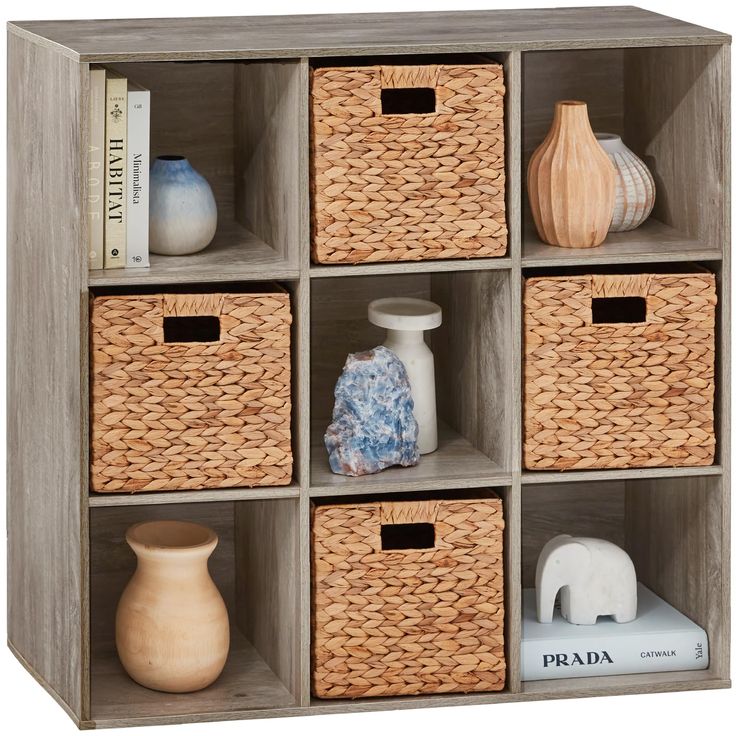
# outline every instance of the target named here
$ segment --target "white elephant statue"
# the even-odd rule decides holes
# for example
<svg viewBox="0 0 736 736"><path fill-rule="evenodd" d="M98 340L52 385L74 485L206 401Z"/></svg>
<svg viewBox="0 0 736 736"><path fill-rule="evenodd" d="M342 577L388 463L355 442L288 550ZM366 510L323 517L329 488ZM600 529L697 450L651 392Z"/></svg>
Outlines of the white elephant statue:
<svg viewBox="0 0 736 736"><path fill-rule="evenodd" d="M637 583L635 569L629 555L615 544L601 539L578 537L563 534L555 537L546 543L539 556L536 571L537 618L540 623L552 623L555 598L560 591L562 616L572 624L595 625L598 616L611 615L618 624L635 620L637 611Z"/></svg>

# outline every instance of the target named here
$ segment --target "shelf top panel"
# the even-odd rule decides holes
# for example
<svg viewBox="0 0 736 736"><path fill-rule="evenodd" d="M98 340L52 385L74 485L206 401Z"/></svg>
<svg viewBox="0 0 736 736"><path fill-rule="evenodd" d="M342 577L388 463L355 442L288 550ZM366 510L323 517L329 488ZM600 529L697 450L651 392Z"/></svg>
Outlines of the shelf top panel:
<svg viewBox="0 0 736 736"><path fill-rule="evenodd" d="M730 43L730 35L634 7L615 6L611 7L446 12L151 19L48 21L19 21L8 23L9 31L54 48L77 61L86 62L263 58L313 56L462 52L618 47Z"/></svg>

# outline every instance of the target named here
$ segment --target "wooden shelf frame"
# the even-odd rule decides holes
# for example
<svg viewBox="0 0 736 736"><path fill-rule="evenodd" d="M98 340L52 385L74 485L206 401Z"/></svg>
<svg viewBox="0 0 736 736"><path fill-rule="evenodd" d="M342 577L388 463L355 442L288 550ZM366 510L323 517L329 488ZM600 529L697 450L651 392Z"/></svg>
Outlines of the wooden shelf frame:
<svg viewBox="0 0 736 736"><path fill-rule="evenodd" d="M9 23L9 476L9 647L81 728L220 720L729 687L730 407L729 36L635 8L602 8L281 18ZM88 486L88 297L91 289L260 281L281 281L293 294L293 409L294 479L289 487L135 494L90 494ZM500 55L505 67L508 255L499 259L329 266L309 263L308 89L310 57L481 52ZM716 466L536 474L522 469L522 268L703 262L718 274L717 462ZM436 491L457 492L490 487L503 495L506 520L506 629L508 680L502 693L327 701L310 697L309 513L312 499ZM711 640L711 667L705 671L537 682L520 682L521 596L542 538L563 529L609 536L630 550L643 581L706 628ZM212 247L188 259L153 257L150 270L86 271L86 110L90 63L114 64L154 90L153 152L183 151L213 184L222 218ZM113 608L133 562L121 535L128 522L175 515L212 524L223 540L211 566L230 608L234 645L226 674L212 688L184 698L149 692L129 681L118 665L110 637ZM376 345L382 337L364 320L366 302L386 292L423 296L442 303L446 323L428 337L437 361L441 449L416 467L353 480L329 473L319 438L329 420L332 387L346 352ZM564 94L589 98L594 128L610 127L641 155L655 156L660 200L653 219L633 233L617 234L592 252L555 249L539 243L525 213L525 161L547 127L552 100ZM171 99L197 100L178 118ZM44 214L37 213L38 191L44 191Z"/></svg>

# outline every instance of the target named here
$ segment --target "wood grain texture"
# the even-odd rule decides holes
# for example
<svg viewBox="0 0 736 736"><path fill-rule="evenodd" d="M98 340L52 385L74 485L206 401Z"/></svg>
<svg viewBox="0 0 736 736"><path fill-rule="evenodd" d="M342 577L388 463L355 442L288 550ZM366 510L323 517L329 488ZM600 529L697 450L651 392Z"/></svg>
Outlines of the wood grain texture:
<svg viewBox="0 0 736 736"><path fill-rule="evenodd" d="M625 539L624 519L625 509L625 491L623 483L613 481L601 484L583 482L567 484L525 486L522 491L521 528L522 588L534 587L537 559L544 544L558 534L565 533L575 536L587 536L603 538L623 547Z"/></svg>
<svg viewBox="0 0 736 736"><path fill-rule="evenodd" d="M688 677L682 677L682 673L653 673L649 675L623 675L614 683L608 682L605 691L596 686L596 681L609 678L592 678L574 681L576 686L571 688L571 680L547 681L565 683L565 686L544 688L536 687L542 683L525 683L525 691L518 693L503 692L493 693L460 694L359 699L354 701L313 699L307 707L284 707L164 716L147 716L136 718L121 716L82 722L81 728L106 728L151 725L167 725L208 721L226 721L252 719L385 711L521 702L579 697L600 697L604 695L622 695L642 693L676 692L686 690L707 690L731 687L730 680L715 679L707 671L687 673Z"/></svg>
<svg viewBox="0 0 736 736"><path fill-rule="evenodd" d="M388 275L414 273L425 273L490 270L507 270L511 268L511 258L472 258L465 260L400 261L391 263L338 265L317 265L313 264L309 270L309 275L313 278L340 277L347 276Z"/></svg>
<svg viewBox="0 0 736 736"><path fill-rule="evenodd" d="M302 130L307 126L305 103L307 92L299 61L283 62L234 64L235 86L233 122L235 130L235 211L237 220L275 249L282 259L291 265L298 266L301 241L300 217L304 192L302 174L307 164L306 152L300 147Z"/></svg>
<svg viewBox="0 0 736 736"><path fill-rule="evenodd" d="M280 708L287 709L295 705L293 696L239 630L235 627L231 632L230 654L221 675L210 687L196 693L172 694L153 691L137 685L124 671L115 653L106 652L95 659L94 676L92 688L93 702L91 722L82 726L94 728L121 725L132 726L159 723L193 722L207 720L223 720L243 717L242 711L256 708L256 714L264 708L267 712L278 713Z"/></svg>
<svg viewBox="0 0 736 736"><path fill-rule="evenodd" d="M214 241L203 251L189 256L164 256L150 253L150 267L93 270L89 272L89 286L93 288L108 286L164 285L244 281L291 280L299 276L298 268L284 259L269 245L234 220L224 221L220 219Z"/></svg>
<svg viewBox="0 0 736 736"><path fill-rule="evenodd" d="M299 525L299 503L295 500L274 501L270 500L235 504L235 556L234 563L237 622L240 628L275 674L296 698L300 698L301 674L299 667L300 637L300 618L305 614L300 607L300 574Z"/></svg>
<svg viewBox="0 0 736 736"><path fill-rule="evenodd" d="M205 503L215 501L239 501L290 498L297 498L300 494L300 486L293 482L290 486L278 487L246 488L225 488L213 490L199 489L191 491L158 492L98 494L90 495L89 504L90 508L122 506L139 506L160 505L184 503Z"/></svg>
<svg viewBox="0 0 736 736"><path fill-rule="evenodd" d="M84 612L83 514L86 500L86 473L82 472L83 413L85 364L81 354L87 338L81 298L86 268L86 216L82 210L85 196L82 111L86 109L86 92L82 68L64 57L11 35L8 40L8 211L7 234L8 312L7 381L8 423L7 513L8 535L8 639L28 663L77 717L82 717L85 704L83 683L86 641L83 636ZM43 197L43 217L39 213L39 197Z"/></svg>
<svg viewBox="0 0 736 736"><path fill-rule="evenodd" d="M37 43L51 46L75 59L83 61L226 58L357 55L375 53L417 53L438 51L449 52L578 47L645 46L723 43L729 40L728 35L630 6L614 7L377 14L318 15L209 18L14 22L8 26L12 32L32 36Z"/></svg>
<svg viewBox="0 0 736 736"><path fill-rule="evenodd" d="M545 51L524 54L522 74L522 172L525 178L531 154L542 143L553 122L555 103L560 100L581 100L587 103L590 122L594 131L623 134L624 94L623 62L624 50L617 48L597 50L587 48L567 51Z"/></svg>
<svg viewBox="0 0 736 736"><path fill-rule="evenodd" d="M512 485L506 488L503 495L504 501L505 530L504 537L505 598L506 612L505 625L507 672L507 689L513 693L521 692L522 684L520 678L521 668L522 606L522 586L521 582L522 556L521 538L522 534L522 491L519 474L514 472Z"/></svg>
<svg viewBox="0 0 736 736"><path fill-rule="evenodd" d="M724 179L723 204L720 214L723 252L723 260L717 276L719 288L719 312L717 318L717 337L719 348L716 358L716 394L717 454L723 466L723 475L720 487L721 501L721 558L718 562L723 569L723 582L721 592L721 606L722 614L721 627L720 674L724 679L730 677L731 665L731 618L732 614L731 557L732 540L731 529L731 405L732 332L731 323L732 298L731 269L731 196L730 192L731 172L731 89L730 85L731 53L730 46L723 46L719 54L719 61L722 67L717 94L724 108L723 125L720 138L721 162Z"/></svg>
<svg viewBox="0 0 736 736"><path fill-rule="evenodd" d="M706 242L662 222L651 216L638 228L629 232L609 233L604 242L596 248L586 249L584 255L579 255L568 249L547 245L540 240L531 221L525 219L523 243L523 267L563 267L581 265L682 262L693 261L719 261L722 256L721 246L713 241Z"/></svg>
<svg viewBox="0 0 736 736"><path fill-rule="evenodd" d="M235 108L234 104L236 70L241 64L221 62L215 63L175 64L163 63L119 64L113 66L119 73L151 91L150 154L152 162L158 155L181 155L187 157L193 167L206 178L212 188L218 208L218 224L227 224L234 219Z"/></svg>
<svg viewBox="0 0 736 736"><path fill-rule="evenodd" d="M633 560L639 580L706 630L709 639L710 661L709 671L717 677L727 677L729 649L727 621L728 613L724 589L728 584L728 571L723 566L724 540L723 491L718 478L696 477L662 480L650 480L626 484L626 548Z"/></svg>
<svg viewBox="0 0 736 736"><path fill-rule="evenodd" d="M727 186L726 173L729 164L723 158L724 131L729 110L722 100L725 47L683 47L670 49L626 50L623 65L625 87L623 140L646 164L654 176L657 191L653 214L658 219L708 246L720 249L724 247L723 219L713 214L724 210L724 193Z"/></svg>
<svg viewBox="0 0 736 736"><path fill-rule="evenodd" d="M508 232L509 253L514 264L518 264L521 253L522 223L522 187L523 173L521 169L522 163L522 103L523 99L522 54L517 51L502 55L502 61L504 66L506 87L505 104L506 158L506 209ZM489 264L494 261L489 259Z"/></svg>
<svg viewBox="0 0 736 736"><path fill-rule="evenodd" d="M721 476L725 469L720 465L710 465L712 466L694 467L640 468L582 471L530 471L522 472L522 484L540 484L586 482L596 482L612 480L629 481L643 479L687 477L704 476Z"/></svg>
<svg viewBox="0 0 736 736"><path fill-rule="evenodd" d="M511 481L511 474L473 446L470 442L443 422L438 425L439 448L432 453L421 456L418 465L406 468L402 467L390 468L376 474L354 477L335 474L330 469L323 438L327 424L323 421L316 421L313 426L311 454L311 478L309 490L310 496L335 496L490 487L507 486Z"/></svg>
<svg viewBox="0 0 736 736"><path fill-rule="evenodd" d="M729 57L729 36L634 8L604 8L409 14L10 23L9 72L9 462L8 481L10 646L23 665L84 728L382 710L729 687L730 458ZM293 333L300 346L294 362L297 484L258 491L223 490L218 503L208 492L126 496L95 496L89 518L95 547L92 561L94 708L90 714L87 627L86 357L76 355L77 345L86 346L84 208L82 141L86 67L67 63L62 56L78 60L144 63L119 65L138 81L151 79L160 114L156 137L169 154L171 144L189 145L214 177L225 215L214 243L204 253L183 259L153 256L151 269L90 272L90 286L285 280L299 308ZM324 267L308 265L307 56L489 51L503 55L506 84L508 258ZM475 487L501 484L506 514L507 690L501 693L359 700L353 702L309 701L309 496ZM558 473L520 473L521 267L711 260L719 288L716 415L717 467ZM415 469L388 471L367 479L343 479L327 471L322 444L309 453L310 411L322 426L331 412L333 387L347 352L379 344L383 332L367 324L366 304L372 298L397 294L431 298L458 278L447 271L471 273L463 284L508 280L508 310L499 323L502 339L491 342L492 362L510 350L511 374L486 389L492 397L484 422L498 416L494 401L507 392L510 408L503 418L510 463L502 469L450 429L446 450ZM253 503L295 508L296 589L284 593L285 580L258 582L271 610L280 596L285 608L273 618L295 620L289 646L264 645L265 659L235 628L229 668L214 687L194 696L168 696L139 688L121 670L109 639L116 595L100 602L100 591L123 585L124 561L106 538L113 519L155 518L184 503L185 514L232 528L236 514L246 519L242 538L253 538L248 511ZM521 683L518 678L521 586L529 583L540 545L552 534L569 531L602 535L626 545L633 534L645 572L713 631L713 666L708 671ZM540 141L556 98L582 95L595 109L594 128L620 133L639 156L641 145L657 156L671 208L633 232L610 235L603 246L579 255L542 244L522 214L526 198L521 189L527 156ZM289 217L288 223L250 231L236 221L236 195L247 121L236 127L243 104L239 75L303 117L283 125L299 156L295 182L278 181L270 190L284 193L283 207L255 198L249 203ZM647 534L660 528L679 571L696 570L694 582L675 579ZM49 549L36 547L38 493L51 513L42 524ZM216 576L228 578L232 611L236 553L232 546L225 570L217 559ZM42 185L55 210L53 218L41 219L32 205ZM281 252L264 233L287 230L298 237ZM682 532L702 548L689 562L676 537ZM287 687L267 664L280 659L297 684ZM260 615L246 582L236 600ZM216 64L148 64L175 59L223 60ZM53 167L29 166L42 153L59 160ZM271 548L250 553L255 560L287 554ZM494 321L479 305L467 306L474 319ZM254 117L273 129L274 120L263 105ZM278 59L246 69L235 59ZM274 133L265 144L273 153L286 138ZM693 143L687 131L702 125L706 135ZM702 602L696 599L711 580L714 584ZM183 113L176 103L180 98L192 102ZM263 619L258 631L272 642ZM678 172L695 169L684 183ZM28 376L29 361L41 369ZM99 572L111 565L109 580Z"/></svg>
<svg viewBox="0 0 736 736"><path fill-rule="evenodd" d="M324 430L329 423L334 403L334 388L348 354L353 352L370 349L380 344L385 336L385 330L369 323L367 317L368 304L372 299L399 296L430 299L430 276L422 273L393 275L384 277L358 277L311 280L311 376L310 401L312 422L322 420ZM424 337L431 346L432 331Z"/></svg>
<svg viewBox="0 0 736 736"><path fill-rule="evenodd" d="M457 274L433 275L431 285L431 299L443 308L443 323L431 335L436 371L438 413L446 422L502 468L511 469L513 440L510 430L513 411L512 381L513 355L511 344L511 293L510 274L503 272L465 272Z"/></svg>

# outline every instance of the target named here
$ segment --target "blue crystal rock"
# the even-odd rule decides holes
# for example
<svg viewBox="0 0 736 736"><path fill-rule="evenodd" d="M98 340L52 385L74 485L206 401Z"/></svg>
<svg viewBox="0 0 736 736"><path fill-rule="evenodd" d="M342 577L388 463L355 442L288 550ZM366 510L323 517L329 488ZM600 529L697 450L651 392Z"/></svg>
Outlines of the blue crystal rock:
<svg viewBox="0 0 736 736"><path fill-rule="evenodd" d="M331 469L334 473L353 476L375 473L394 465L413 466L420 460L417 447L418 425L413 413L414 406L408 377L402 361L390 349L380 346L371 350L349 355L335 389L335 402L331 423L324 437Z"/></svg>

